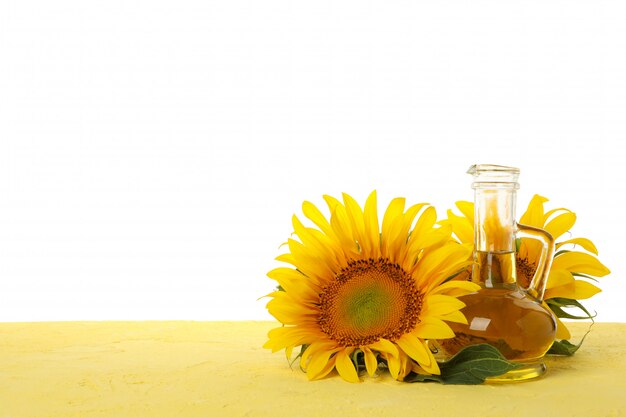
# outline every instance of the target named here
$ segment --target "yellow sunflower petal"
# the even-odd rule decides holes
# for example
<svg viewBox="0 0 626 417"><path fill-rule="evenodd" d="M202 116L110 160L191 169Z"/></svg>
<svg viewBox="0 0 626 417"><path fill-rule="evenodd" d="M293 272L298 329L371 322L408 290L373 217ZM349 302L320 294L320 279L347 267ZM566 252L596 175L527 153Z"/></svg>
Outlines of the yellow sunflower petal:
<svg viewBox="0 0 626 417"><path fill-rule="evenodd" d="M426 348L428 354L430 358L430 362L427 364L423 363L419 363L420 366L425 370L431 374L435 375L439 375L441 372L437 362L434 357L430 350Z"/></svg>
<svg viewBox="0 0 626 417"><path fill-rule="evenodd" d="M447 243L450 243L451 230L451 226L447 225L444 225L437 229L428 230L422 233L416 233L415 231L412 233L407 246L404 260L401 264L405 270L410 271L414 268L416 263L425 250L433 250Z"/></svg>
<svg viewBox="0 0 626 417"><path fill-rule="evenodd" d="M314 305L309 306L303 303L299 303L293 300L291 296L285 292L278 292L273 294L273 299L268 302L266 307L272 316L273 316L282 323L289 325L294 324L299 324L305 321L314 320L318 315L318 308Z"/></svg>
<svg viewBox="0 0 626 417"><path fill-rule="evenodd" d="M369 255L371 251L371 243L366 235L364 221L364 215L363 211L357 202L352 197L345 193L343 193L343 198L349 220L356 240L361 248L362 253Z"/></svg>
<svg viewBox="0 0 626 417"><path fill-rule="evenodd" d="M437 287L430 292L430 294L443 294L457 297L463 295L474 292L478 291L481 287L477 284L467 281L449 281Z"/></svg>
<svg viewBox="0 0 626 417"><path fill-rule="evenodd" d="M395 344L388 340L383 338L382 338L377 341L367 346L371 349L380 352L386 353L392 356L397 357L399 354L398 350Z"/></svg>
<svg viewBox="0 0 626 417"><path fill-rule="evenodd" d="M564 208L555 208L545 212L544 217L544 221L543 219L544 225L550 217L554 214L561 211L564 212L571 212L571 210Z"/></svg>
<svg viewBox="0 0 626 417"><path fill-rule="evenodd" d="M289 248L294 261L294 266L310 278L314 280L316 284L321 285L335 275L336 271L330 268L333 266L325 263L323 259L318 256L313 256L310 251L299 242L289 238Z"/></svg>
<svg viewBox="0 0 626 417"><path fill-rule="evenodd" d="M373 191L367 198L364 209L364 218L365 232L368 239L371 243L371 249L370 256L377 259L380 255L380 234L377 210L377 198L376 191Z"/></svg>
<svg viewBox="0 0 626 417"><path fill-rule="evenodd" d="M474 221L474 204L473 202L465 201L457 201L455 204L464 216L468 219L469 223L473 225Z"/></svg>
<svg viewBox="0 0 626 417"><path fill-rule="evenodd" d="M332 269L338 269L337 257L330 246L319 240L313 229L309 230L302 224L295 214L292 218L292 223L294 230L309 253L322 259L323 259L326 264L330 265Z"/></svg>
<svg viewBox="0 0 626 417"><path fill-rule="evenodd" d="M288 268L277 268L267 273L267 276L276 281L287 293L300 300L308 300L315 301L321 290L322 289L300 272L294 269Z"/></svg>
<svg viewBox="0 0 626 417"><path fill-rule="evenodd" d="M390 244L390 253L397 255L393 257L395 262L403 266L407 262L410 264L415 261L418 252L415 248L414 241L409 240L411 236L418 238L428 233L429 235L432 230L428 230L421 234L414 229L410 232L411 227L417 214L427 204L421 203L410 207L402 217L402 221L398 223L399 232L396 231L395 243Z"/></svg>
<svg viewBox="0 0 626 417"><path fill-rule="evenodd" d="M363 347L362 352L363 350L364 356L364 360L366 367L367 372L369 376L373 376L375 373L378 367L377 359L375 354L367 347Z"/></svg>
<svg viewBox="0 0 626 417"><path fill-rule="evenodd" d="M284 254L282 254L276 257L275 259L278 261L288 263L292 265L296 265L296 263L295 259L292 254L288 253Z"/></svg>
<svg viewBox="0 0 626 417"><path fill-rule="evenodd" d="M571 229L571 227L575 224L576 220L576 215L572 212L569 211L559 215L553 219L545 225L544 229L551 234L554 239L558 239L562 235Z"/></svg>
<svg viewBox="0 0 626 417"><path fill-rule="evenodd" d="M456 311L454 312L439 316L440 319L446 321L464 324L467 324L467 319L464 314L460 311Z"/></svg>
<svg viewBox="0 0 626 417"><path fill-rule="evenodd" d="M435 359L429 349L425 346L424 342L419 339L411 333L407 333L400 338L397 342L398 344L406 354L418 363L423 369L432 374L440 374L440 371Z"/></svg>
<svg viewBox="0 0 626 417"><path fill-rule="evenodd" d="M423 256L417 264L413 271L413 275L418 283L425 286L429 291L442 283L454 273L459 271L468 265L468 261L474 249L469 245L452 243L436 249Z"/></svg>
<svg viewBox="0 0 626 417"><path fill-rule="evenodd" d="M573 284L574 278L572 274L568 271L564 269L557 269L551 268L546 286L546 289L550 289L552 288L570 284Z"/></svg>
<svg viewBox="0 0 626 417"><path fill-rule="evenodd" d="M293 327L279 327L273 329L268 332L268 341L264 344L264 348L272 349L272 353L290 346L298 346L307 342L312 335L305 329Z"/></svg>
<svg viewBox="0 0 626 417"><path fill-rule="evenodd" d="M436 222L437 216L435 207L430 206L425 209L418 218L416 223L412 232L412 236L419 237L426 233L432 229Z"/></svg>
<svg viewBox="0 0 626 417"><path fill-rule="evenodd" d="M415 328L411 333L421 339L446 339L453 338L455 335L451 328L441 320L433 317L425 317L421 322L417 324Z"/></svg>
<svg viewBox="0 0 626 417"><path fill-rule="evenodd" d="M335 369L335 356L332 356L320 371L313 377L309 377L310 380L317 380L321 379L325 377L334 369ZM307 371L307 375L308 377L308 373Z"/></svg>
<svg viewBox="0 0 626 417"><path fill-rule="evenodd" d="M300 365L302 369L306 371L311 357L323 351L331 351L337 347L335 342L328 340L318 340L309 344L300 357Z"/></svg>
<svg viewBox="0 0 626 417"><path fill-rule="evenodd" d="M423 203L411 206L396 224L395 229L397 229L392 231L393 235L388 237L390 241L389 248L390 253L395 254L392 260L398 263L403 263L406 256L407 240L414 219L418 212L427 204Z"/></svg>
<svg viewBox="0 0 626 417"><path fill-rule="evenodd" d="M529 204L527 209L520 219L520 223L531 226L542 228L544 224L544 213L543 204L549 200L546 198L536 194L534 195Z"/></svg>
<svg viewBox="0 0 626 417"><path fill-rule="evenodd" d="M336 238L332 238L328 236L322 232L316 229L310 228L305 229L310 233L311 236L323 245L329 248L329 251L335 255L335 259L331 259L339 264L341 268L345 267L346 263L346 259L343 250L340 245Z"/></svg>
<svg viewBox="0 0 626 417"><path fill-rule="evenodd" d="M393 243L394 231L395 231L401 228L402 215L404 211L405 202L405 198L396 198L391 201L386 210L383 219L381 241L382 243L381 248L382 255L386 257L390 256L390 247Z"/></svg>
<svg viewBox="0 0 626 417"><path fill-rule="evenodd" d="M526 211L522 216L519 223L526 225L544 229L544 223L545 217L543 204L550 200L539 195L534 195L530 202ZM519 254L521 258L527 259L532 263L536 264L542 250L542 243L534 239L522 239Z"/></svg>
<svg viewBox="0 0 626 417"><path fill-rule="evenodd" d="M337 205L341 205L341 202L337 199L333 197L328 195L324 195L323 198L327 204L331 212L334 210Z"/></svg>
<svg viewBox="0 0 626 417"><path fill-rule="evenodd" d="M466 306L464 303L456 298L448 295L434 294L436 295L429 295L425 298L421 313L428 316L438 316L451 313L459 310Z"/></svg>
<svg viewBox="0 0 626 417"><path fill-rule="evenodd" d="M411 372L413 365L414 361L411 360L408 356L408 355L401 353L399 358L400 362L400 367L398 376L397 380L401 381L405 378L407 374Z"/></svg>
<svg viewBox="0 0 626 417"><path fill-rule="evenodd" d="M414 360L419 363L429 363L429 357L426 350L428 350L421 340L412 333L406 333L399 339L397 341L398 346L410 357Z"/></svg>
<svg viewBox="0 0 626 417"><path fill-rule="evenodd" d="M340 349L333 349L331 350L321 350L311 355L311 357L307 367L306 368L307 377L311 380L322 378L332 370L335 364L335 358L330 356L334 354ZM329 364L332 364L329 369Z"/></svg>
<svg viewBox="0 0 626 417"><path fill-rule="evenodd" d="M335 362L335 366L338 372L343 379L349 382L356 383L360 382L356 370L352 361L349 356L354 349L345 349L338 352L336 356Z"/></svg>
<svg viewBox="0 0 626 417"><path fill-rule="evenodd" d="M347 212L345 207L339 203L338 203L333 206L331 218L331 226L341 245L346 256L358 255L359 251L356 240L350 222Z"/></svg>
<svg viewBox="0 0 626 417"><path fill-rule="evenodd" d="M317 207L313 204L307 201L305 201L302 206L303 214L308 218L322 230L326 235L333 236L334 234L330 225L328 221Z"/></svg>
<svg viewBox="0 0 626 417"><path fill-rule="evenodd" d="M576 280L574 283L552 288L546 291L545 296L546 299L560 297L580 300L583 299L587 299L602 291L600 289L591 283L581 280Z"/></svg>
<svg viewBox="0 0 626 417"><path fill-rule="evenodd" d="M586 250L598 256L598 252L596 247L591 240L584 238L574 238L564 241L560 242L556 244L556 248L558 249L564 245L572 244L573 245L579 245Z"/></svg>
<svg viewBox="0 0 626 417"><path fill-rule="evenodd" d="M552 266L553 269L565 269L571 272L576 272L598 277L604 276L610 273L610 270L605 266L595 257L586 253L580 252L567 252L561 254L554 259Z"/></svg>
<svg viewBox="0 0 626 417"><path fill-rule="evenodd" d="M474 242L474 236L473 223L469 221L466 217L455 215L451 210L447 210L447 215L448 219L441 222L443 224L447 224L451 225L453 232L457 237L461 243L465 243L469 244Z"/></svg>
<svg viewBox="0 0 626 417"><path fill-rule="evenodd" d="M393 379L399 379L399 376L401 368L401 362L398 356L395 356L388 353L381 353L381 356L386 360L389 371Z"/></svg>
<svg viewBox="0 0 626 417"><path fill-rule="evenodd" d="M571 338L571 335L565 324L558 318L555 317L557 324L556 339L564 339L566 340Z"/></svg>

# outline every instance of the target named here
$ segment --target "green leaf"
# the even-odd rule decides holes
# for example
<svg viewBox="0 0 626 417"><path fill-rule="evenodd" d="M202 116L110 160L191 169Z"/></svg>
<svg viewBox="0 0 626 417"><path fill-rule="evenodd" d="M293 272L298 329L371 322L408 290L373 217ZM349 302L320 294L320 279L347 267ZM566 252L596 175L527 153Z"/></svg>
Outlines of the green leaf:
<svg viewBox="0 0 626 417"><path fill-rule="evenodd" d="M567 340L560 340L562 341L555 340L547 353L548 354L556 355L571 356L579 349L580 345L575 345L571 343Z"/></svg>
<svg viewBox="0 0 626 417"><path fill-rule="evenodd" d="M581 320L582 319L589 319L593 320L596 316L596 314L592 315L581 303L574 299L562 298L552 298L546 300L546 302L550 308L558 318L565 318ZM582 311L587 315L585 316L576 316L571 314L564 311L563 308L577 308Z"/></svg>
<svg viewBox="0 0 626 417"><path fill-rule="evenodd" d="M403 381L406 382L410 383L419 382L435 382L444 383L443 378L439 375L427 375L419 374L412 372L405 377Z"/></svg>
<svg viewBox="0 0 626 417"><path fill-rule="evenodd" d="M487 377L499 376L522 365L510 362L493 346L486 344L479 344L466 347L449 360L440 364L441 375L426 375L411 373L405 378L405 382L415 382L434 381L446 384L451 384L474 385L483 383Z"/></svg>
<svg viewBox="0 0 626 417"><path fill-rule="evenodd" d="M581 346L587 336L591 330L591 325L589 329L585 334L577 345L575 345L568 341L569 340L554 341L553 344L547 353L553 355L572 356Z"/></svg>

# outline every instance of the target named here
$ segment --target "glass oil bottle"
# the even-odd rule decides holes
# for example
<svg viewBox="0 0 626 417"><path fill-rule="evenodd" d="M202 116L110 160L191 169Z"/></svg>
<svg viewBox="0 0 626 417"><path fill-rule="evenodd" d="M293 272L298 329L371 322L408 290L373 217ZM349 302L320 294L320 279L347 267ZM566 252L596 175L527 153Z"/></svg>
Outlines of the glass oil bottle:
<svg viewBox="0 0 626 417"><path fill-rule="evenodd" d="M445 354L452 355L468 345L486 343L495 347L509 360L524 363L521 367L499 377L488 379L493 382L520 381L540 376L547 370L542 359L554 341L556 330L556 323L551 311L542 304L543 297L554 251L554 240L549 233L543 230L519 224L515 220L516 192L519 187L518 181L519 169L494 165L474 165L467 172L474 176L473 188L475 192L474 231L475 235L474 260L470 279L482 287L478 292L459 297L466 305L462 310L469 324L449 323L456 335L453 339L437 341ZM516 272L516 238L530 238L539 240L544 246L534 276L529 283L518 279Z"/></svg>

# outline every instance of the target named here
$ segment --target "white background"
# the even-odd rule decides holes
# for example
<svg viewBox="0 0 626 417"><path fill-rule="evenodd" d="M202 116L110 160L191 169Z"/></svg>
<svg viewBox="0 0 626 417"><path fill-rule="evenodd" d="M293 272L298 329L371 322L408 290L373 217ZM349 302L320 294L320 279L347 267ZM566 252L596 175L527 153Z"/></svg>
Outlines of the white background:
<svg viewBox="0 0 626 417"><path fill-rule="evenodd" d="M378 189L380 212L393 196L406 196L411 203L430 201L443 213L457 200L473 198L465 170L473 163L498 163L522 168L519 214L535 192L551 198L550 207L569 207L579 215L572 234L593 239L612 274L600 281L604 292L586 303L604 321L626 321L626 288L624 206L626 106L626 3L618 1L293 1L252 0L194 1L20 1L0 2L0 320L175 319L270 319L259 297L271 291L274 283L265 276L291 230L291 217L306 198L321 206L323 194L352 193L361 204L371 189Z"/></svg>

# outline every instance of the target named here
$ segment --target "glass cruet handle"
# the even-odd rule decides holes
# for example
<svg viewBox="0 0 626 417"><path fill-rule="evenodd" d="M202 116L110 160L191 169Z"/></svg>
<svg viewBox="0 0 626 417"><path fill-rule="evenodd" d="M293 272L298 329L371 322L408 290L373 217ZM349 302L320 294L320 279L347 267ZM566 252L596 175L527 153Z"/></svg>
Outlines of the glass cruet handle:
<svg viewBox="0 0 626 417"><path fill-rule="evenodd" d="M545 230L517 223L516 238L529 238L539 240L542 244L542 249L535 272L527 288L524 288L529 294L541 301L543 300L547 282L555 250L555 241L551 234Z"/></svg>

